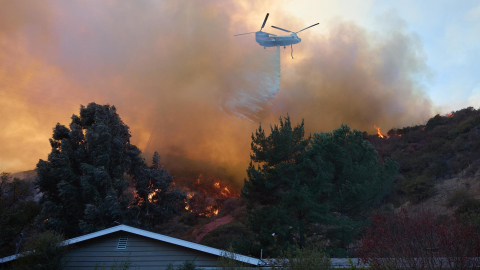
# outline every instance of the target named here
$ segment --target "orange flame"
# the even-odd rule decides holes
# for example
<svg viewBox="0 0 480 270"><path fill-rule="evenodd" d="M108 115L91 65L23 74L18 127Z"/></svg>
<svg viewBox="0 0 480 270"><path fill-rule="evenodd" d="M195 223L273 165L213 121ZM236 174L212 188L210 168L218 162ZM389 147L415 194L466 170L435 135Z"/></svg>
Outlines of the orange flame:
<svg viewBox="0 0 480 270"><path fill-rule="evenodd" d="M190 205L188 203L187 199L184 199L185 206L184 209L190 212L192 212L191 208L190 210ZM188 194L187 192L187 198L188 196L189 192Z"/></svg>
<svg viewBox="0 0 480 270"><path fill-rule="evenodd" d="M229 196L231 192L230 191L226 186L221 192L222 195L226 197L227 197Z"/></svg>
<svg viewBox="0 0 480 270"><path fill-rule="evenodd" d="M219 210L217 207L215 210L213 206L209 206L205 209L208 210L204 213L199 214L199 215L207 217L217 216L219 212Z"/></svg>
<svg viewBox="0 0 480 270"><path fill-rule="evenodd" d="M155 189L153 192L149 193L148 197L148 201L151 202L153 202L153 196L157 194L156 193L161 191L161 189Z"/></svg>
<svg viewBox="0 0 480 270"><path fill-rule="evenodd" d="M214 185L215 188L220 188L220 182L215 182Z"/></svg>
<svg viewBox="0 0 480 270"><path fill-rule="evenodd" d="M389 137L388 135L381 132L379 126L378 128L375 124L374 127L376 130L377 128L377 133L380 138L384 138L388 139Z"/></svg>

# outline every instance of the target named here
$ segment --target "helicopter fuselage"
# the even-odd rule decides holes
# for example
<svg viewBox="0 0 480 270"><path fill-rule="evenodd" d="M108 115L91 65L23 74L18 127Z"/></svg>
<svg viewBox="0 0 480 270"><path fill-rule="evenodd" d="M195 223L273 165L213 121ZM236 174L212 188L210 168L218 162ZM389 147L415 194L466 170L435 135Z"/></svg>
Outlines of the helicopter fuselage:
<svg viewBox="0 0 480 270"><path fill-rule="evenodd" d="M283 36L278 36L267 33L265 32L259 31L255 33L256 37L256 42L260 44L261 46L265 47L286 46L296 44L301 42L301 39L295 34L297 33L292 33L291 35Z"/></svg>

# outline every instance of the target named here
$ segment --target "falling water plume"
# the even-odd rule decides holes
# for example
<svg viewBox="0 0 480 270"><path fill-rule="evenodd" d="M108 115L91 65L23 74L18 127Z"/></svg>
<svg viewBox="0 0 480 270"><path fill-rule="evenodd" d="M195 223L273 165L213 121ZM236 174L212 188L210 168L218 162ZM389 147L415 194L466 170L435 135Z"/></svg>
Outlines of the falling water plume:
<svg viewBox="0 0 480 270"><path fill-rule="evenodd" d="M252 118L257 118L257 113L261 110L263 105L269 100L273 99L279 90L280 82L280 50L278 46L274 48L265 49L262 61L251 61L250 66L247 62L238 79L240 82L235 84L233 93L222 100L221 109L229 114L252 121Z"/></svg>

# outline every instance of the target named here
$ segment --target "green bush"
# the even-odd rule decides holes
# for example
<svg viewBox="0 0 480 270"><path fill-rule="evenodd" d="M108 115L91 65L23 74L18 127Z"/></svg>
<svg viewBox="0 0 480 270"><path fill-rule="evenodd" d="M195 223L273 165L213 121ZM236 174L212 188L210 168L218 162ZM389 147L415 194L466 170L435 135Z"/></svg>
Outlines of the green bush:
<svg viewBox="0 0 480 270"><path fill-rule="evenodd" d="M195 263L193 261L191 262L187 260L182 265L178 265L176 269L177 270L197 270ZM174 267L175 266L171 263L167 266L166 270L175 270Z"/></svg>
<svg viewBox="0 0 480 270"><path fill-rule="evenodd" d="M447 200L447 204L445 204L449 207L458 206L462 204L467 200L471 198L471 195L469 194L467 189L460 189L451 194Z"/></svg>
<svg viewBox="0 0 480 270"><path fill-rule="evenodd" d="M433 179L422 175L417 177L409 178L405 179L401 184L401 188L402 192L406 195L407 199L414 203L417 203L423 200L428 198L434 194L434 183Z"/></svg>
<svg viewBox="0 0 480 270"><path fill-rule="evenodd" d="M435 127L446 124L446 123L448 120L447 118L443 117L438 114L437 115L430 119L429 120L426 125L426 130L429 131L434 129Z"/></svg>
<svg viewBox="0 0 480 270"><path fill-rule="evenodd" d="M48 231L43 233L35 235L29 240L26 243L25 250L15 262L13 267L17 270L59 270L64 268L66 262L61 261L69 246L64 246L61 244L64 240L64 236L55 232Z"/></svg>
<svg viewBox="0 0 480 270"><path fill-rule="evenodd" d="M308 246L302 249L290 250L284 252L282 258L276 260L276 264L280 270L326 270L330 269L332 265L330 260L320 248L316 246Z"/></svg>
<svg viewBox="0 0 480 270"><path fill-rule="evenodd" d="M455 212L455 214L457 217L463 214L469 213L480 214L480 200L471 198L464 200L459 206Z"/></svg>

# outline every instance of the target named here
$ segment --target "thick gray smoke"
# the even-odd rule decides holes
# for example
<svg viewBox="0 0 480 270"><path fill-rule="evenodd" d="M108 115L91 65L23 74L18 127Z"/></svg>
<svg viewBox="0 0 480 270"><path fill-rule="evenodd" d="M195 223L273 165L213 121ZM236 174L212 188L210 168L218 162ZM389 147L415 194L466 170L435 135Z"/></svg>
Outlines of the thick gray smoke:
<svg viewBox="0 0 480 270"><path fill-rule="evenodd" d="M403 25L393 25L374 33L357 24L343 21L331 22L320 21L325 31L321 33L308 30L301 33L302 42L294 46L295 59L291 59L290 50L265 49L256 43L254 35L234 37L234 34L258 30L267 11L272 12L266 27L277 25L291 29L301 29L313 22L305 22L285 11L272 8L270 3L263 1L239 2L218 0L204 1L51 1L46 5L35 5L27 1L7 1L8 8L0 10L0 40L0 125L5 129L0 135L0 169L13 172L33 169L40 158L45 159L51 149L48 140L56 123L69 124L72 113L78 113L80 105L92 102L115 105L122 119L131 128L132 142L143 150L152 137L144 158L149 162L154 151L160 152L163 164L170 170L220 174L241 184L249 161L251 135L261 122L264 127L278 123L279 116L290 115L294 124L304 119L307 133L333 130L343 123L358 129L374 132L374 123L385 131L392 127L416 124L431 116L432 103L424 94L421 80L428 71L421 41ZM282 57L282 74L280 87L280 61Z"/></svg>
<svg viewBox="0 0 480 270"><path fill-rule="evenodd" d="M257 55L256 61L253 61L253 56L248 56L242 65L242 69L239 74L233 74L237 76L239 81L232 84L233 91L222 100L221 109L230 114L253 121L252 118L258 118L257 113L261 110L267 101L273 99L279 90L280 84L280 49L278 46L272 48L264 49L264 53L258 55L261 57L260 62Z"/></svg>

